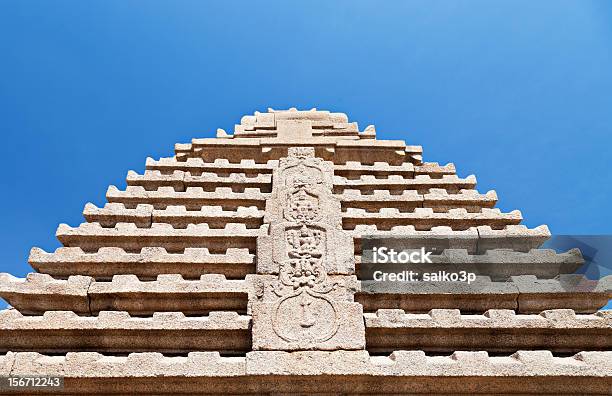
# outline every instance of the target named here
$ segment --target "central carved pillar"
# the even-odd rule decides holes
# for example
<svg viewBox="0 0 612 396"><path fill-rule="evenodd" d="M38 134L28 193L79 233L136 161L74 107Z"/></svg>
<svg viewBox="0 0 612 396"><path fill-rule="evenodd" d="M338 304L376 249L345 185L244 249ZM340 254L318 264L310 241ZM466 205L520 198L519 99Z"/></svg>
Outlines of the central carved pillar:
<svg viewBox="0 0 612 396"><path fill-rule="evenodd" d="M359 284L355 275L353 239L342 230L340 202L332 195L333 164L314 157L314 147L294 147L288 149L288 157L280 159L279 167L274 171L272 196L266 203L265 223L269 224L269 234L258 238L257 245L257 274L254 278L255 292L251 298L250 305L253 321L253 350L310 350L365 349L365 332L361 305L354 302L354 293L358 291Z"/></svg>

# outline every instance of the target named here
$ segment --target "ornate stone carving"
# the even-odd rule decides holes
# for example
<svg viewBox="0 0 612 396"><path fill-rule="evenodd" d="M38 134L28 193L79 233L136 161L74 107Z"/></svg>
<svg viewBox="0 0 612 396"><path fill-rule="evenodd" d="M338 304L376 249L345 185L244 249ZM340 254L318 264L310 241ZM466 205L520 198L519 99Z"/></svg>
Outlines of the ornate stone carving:
<svg viewBox="0 0 612 396"><path fill-rule="evenodd" d="M284 214L285 219L289 221L304 222L312 222L320 219L321 215L319 204L319 199L315 196L310 194L303 189L299 189L291 194L289 194L287 207Z"/></svg>
<svg viewBox="0 0 612 396"><path fill-rule="evenodd" d="M340 207L333 197L331 190L332 170L323 160L314 157L314 148L308 147L289 148L289 156L282 159L273 179L273 195L266 208L266 220L270 222L270 236L261 237L258 241L258 273L276 273L276 278L265 277L269 292L263 292L263 302L256 301L252 304L254 349L362 349L364 344L363 324L359 313L357 317L348 315L346 311L361 312L361 306L353 302L354 286L347 287L347 283L356 282L354 275L330 279L329 273L352 273L355 264L339 260L332 242L346 237L340 227ZM351 250L344 257L352 256L352 244L343 239L343 245Z"/></svg>

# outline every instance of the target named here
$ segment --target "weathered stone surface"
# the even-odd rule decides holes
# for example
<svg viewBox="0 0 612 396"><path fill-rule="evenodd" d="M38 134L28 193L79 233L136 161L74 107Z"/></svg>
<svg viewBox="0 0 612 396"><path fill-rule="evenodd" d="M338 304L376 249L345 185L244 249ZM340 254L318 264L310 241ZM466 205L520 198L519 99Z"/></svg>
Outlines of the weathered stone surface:
<svg viewBox="0 0 612 396"><path fill-rule="evenodd" d="M506 352L529 349L548 349L557 352L578 352L582 350L605 350L612 348L612 320L611 311L604 311L591 315L578 315L572 310L565 309L544 311L537 315L516 315L513 310L488 310L482 315L462 315L458 309L435 309L425 314L414 314L396 309L384 309L371 313L364 313L368 350L378 352L420 348L430 352L443 352L459 350L478 350L482 349L495 352Z"/></svg>
<svg viewBox="0 0 612 396"><path fill-rule="evenodd" d="M87 293L93 279L89 277L74 275L65 280L57 280L46 274L30 273L25 279L17 278L5 273L0 273L0 296L24 314L29 314L65 308L81 313L89 313L89 304Z"/></svg>
<svg viewBox="0 0 612 396"><path fill-rule="evenodd" d="M119 247L131 251L139 251L145 247L161 247L173 252L181 251L190 247L199 247L206 248L215 253L225 252L230 248L245 248L255 252L255 243L258 236L266 233L266 227L255 229L247 229L246 224L236 223L227 223L223 229L212 229L206 224L189 224L185 229L175 228L170 224L160 223L154 223L148 228L139 228L133 223L118 223L112 228L106 228L97 223L83 223L78 227L71 227L65 224L60 224L56 232L57 237L66 247L80 247L86 251L97 251L103 247Z"/></svg>
<svg viewBox="0 0 612 396"><path fill-rule="evenodd" d="M358 179L363 175L369 175L377 177L387 178L391 176L398 176L408 178L413 178L415 173L415 166L411 163L407 162L400 165L391 165L386 162L376 162L373 164L364 164L358 161L348 161L343 164L334 164L334 175L335 175L349 179ZM431 171L435 173L438 169L434 167Z"/></svg>
<svg viewBox="0 0 612 396"><path fill-rule="evenodd" d="M237 163L231 163L228 159L219 158L212 162L204 162L202 158L188 158L183 163L175 158L162 158L158 160L148 157L146 161L146 170L159 170L164 174L171 174L176 170L187 172L194 176L204 173L215 173L221 175L226 175L230 173L243 173L249 175L271 174L273 169L278 167L278 160L270 160L265 163L257 163L253 160L242 159ZM350 178L358 178L362 175L373 175L384 177L391 175L401 175L405 177L412 177L416 174L429 175L435 178L444 175L451 175L456 173L454 164L439 165L438 163L425 163L416 166L409 162L398 165L391 165L385 161L372 164L364 164L358 161L348 161L343 164L334 164L334 174Z"/></svg>
<svg viewBox="0 0 612 396"><path fill-rule="evenodd" d="M407 161L416 164L420 164L422 149L418 146L406 146L403 141L360 139L344 139L331 136L313 137L305 141L300 138L279 140L275 137L220 139L213 138L193 139L191 144L179 144L175 146L176 157L179 161L186 160L191 157L201 157L205 162L210 162L217 158L224 158L232 162L238 162L242 159L251 159L258 163L266 163L270 160L275 160L286 156L288 148L301 145L307 145L315 148L315 156L340 165L359 157L363 163L372 164L376 162L386 162L398 166Z"/></svg>
<svg viewBox="0 0 612 396"><path fill-rule="evenodd" d="M215 352L192 352L186 357L165 357L158 353L134 353L123 357L107 356L90 352L69 353L64 356L47 356L31 352L15 353L12 374L63 375L67 378L65 392L119 394L128 391L136 394L185 393L200 393L205 388L207 392L224 393L238 390L242 393L290 392L296 388L308 393L370 393L501 394L518 389L524 393L541 392L563 394L606 394L612 384L612 352L582 352L571 357L554 357L547 351L520 351L510 356L490 356L485 352L457 352L449 356L427 356L421 351L399 351L387 356L369 356L366 351L308 351L294 352L272 351L253 351L245 357L221 357Z"/></svg>
<svg viewBox="0 0 612 396"><path fill-rule="evenodd" d="M144 247L137 253L131 253L117 247L102 247L96 252L88 253L77 247L62 247L52 253L48 253L39 248L32 248L29 258L29 263L37 271L55 276L64 277L75 274L93 277L98 280L110 280L114 275L133 274L142 280L155 280L159 274L180 274L186 279L198 279L203 274L221 274L230 279L238 279L243 278L248 274L255 272L255 255L249 252L248 248L229 248L222 254L211 254L208 248L187 248L181 253L170 253L161 247Z"/></svg>
<svg viewBox="0 0 612 396"><path fill-rule="evenodd" d="M272 160L265 163L257 163L253 160L243 159L236 163L232 163L228 160L223 158L218 158L211 162L204 162L202 158L189 158L185 161L179 161L175 158L161 158L157 161L150 157L146 158L146 170L158 170L166 174L172 173L177 170L188 172L195 176L206 172L210 172L220 174L225 174L233 172L237 172L244 173L248 175L271 174L273 169L278 166L278 160Z"/></svg>
<svg viewBox="0 0 612 396"><path fill-rule="evenodd" d="M509 225L501 229L492 229L491 226L477 226L479 237L479 251L484 252L491 249L510 248L519 251L527 251L530 249L537 248L550 238L550 231L546 225L539 226L533 229L529 229L523 225Z"/></svg>
<svg viewBox="0 0 612 396"><path fill-rule="evenodd" d="M349 179L339 176L334 176L334 193L341 193L345 188L356 189L367 192L385 189L391 191L415 190L422 194L426 194L432 188L440 188L444 189L450 193L458 193L463 189L473 189L476 185L476 177L471 175L464 179L460 178L455 175L444 175L440 178L432 178L428 175L417 175L413 178L405 178L401 176L392 175L385 179L379 179L372 175L363 175L358 179Z"/></svg>
<svg viewBox="0 0 612 396"><path fill-rule="evenodd" d="M142 186L148 191L154 191L161 187L173 187L175 191L184 191L189 187L202 187L209 191L219 187L229 186L234 190L243 190L246 188L257 188L269 192L271 177L269 174L264 174L248 175L242 172L233 172L223 176L213 172L203 172L193 175L189 172L174 170L172 174L164 174L158 170L147 170L142 176L131 170L126 179L128 186Z"/></svg>
<svg viewBox="0 0 612 396"><path fill-rule="evenodd" d="M443 175L452 175L456 173L455 165L453 163L449 163L445 165L441 165L435 162L426 162L414 167L415 175L429 175L435 178L440 177Z"/></svg>
<svg viewBox="0 0 612 396"><path fill-rule="evenodd" d="M12 369L14 362L15 357L15 353L11 352L7 352L6 354L2 355L0 355L0 375L3 376L9 376L12 370Z"/></svg>
<svg viewBox="0 0 612 396"><path fill-rule="evenodd" d="M14 309L0 311L0 351L22 351L57 352L94 350L108 352L117 352L152 351L170 353L210 350L226 353L251 350L250 317L239 315L235 312L211 312L208 316L196 317L186 317L182 312L155 312L151 318L131 317L128 312L116 311L101 311L94 317L79 316L73 311L49 311L40 316L24 316Z"/></svg>
<svg viewBox="0 0 612 396"><path fill-rule="evenodd" d="M377 212L368 212L364 209L358 208L349 208L341 215L344 229L353 229L359 224L376 225L377 230L388 230L395 226L412 225L418 230L428 230L433 227L449 225L454 230L462 230L481 225L487 225L498 227L521 223L522 217L521 212L517 210L507 213L503 213L498 209L483 208L480 212L468 212L463 208L452 209L444 213L434 213L433 208L417 208L411 213L402 213L398 208L382 208Z"/></svg>
<svg viewBox="0 0 612 396"><path fill-rule="evenodd" d="M192 315L200 315L215 311L225 310L246 313L250 282L239 280L226 280L223 275L202 275L199 281L186 281L179 275L168 275L158 275L156 281L140 281L133 275L115 275L111 282L94 282L89 289L90 309L92 313L108 310L124 310L134 315L151 315L155 312L170 311L177 311Z"/></svg>
<svg viewBox="0 0 612 396"><path fill-rule="evenodd" d="M119 223L134 223L139 228L150 228L153 223L165 223L170 224L175 228L185 228L190 224L206 224L211 228L225 228L228 223L245 224L247 228L258 228L262 225L264 212L255 206L246 207L240 206L233 210L225 210L220 206L203 206L198 210L189 210L184 206L167 205L165 209L154 209L152 205L139 204L135 209L129 209L120 203L108 203L101 209L92 204L87 204L83 213L89 223L97 222L105 228L115 227Z"/></svg>
<svg viewBox="0 0 612 396"><path fill-rule="evenodd" d="M141 186L128 186L125 191L118 190L117 187L110 185L107 191L106 197L109 202L123 203L128 208L135 208L139 204L149 204L153 205L155 209L163 209L170 205L179 206L184 206L191 210L199 210L204 206L208 205L213 206L220 204L226 210L235 209L241 206L255 206L260 209L264 209L266 200L269 194L263 192L257 188L245 188L244 192L233 192L230 187L218 187L213 191L206 191L201 187L187 187L185 191L176 191L171 187L160 187L154 191L147 191Z"/></svg>
<svg viewBox="0 0 612 396"><path fill-rule="evenodd" d="M253 350L334 350L341 349L348 350L365 348L364 325L362 320L354 320L362 315L362 307L359 303L339 302L331 303L321 298L312 298L302 299L302 295L290 300L284 304L254 302L252 306L252 314L254 319L253 334ZM297 320L296 314L304 310L309 310L301 320Z"/></svg>
<svg viewBox="0 0 612 396"><path fill-rule="evenodd" d="M431 188L428 193L423 195L423 206L432 208L437 212L444 212L454 208L464 208L469 212L478 212L482 208L492 208L496 203L498 198L496 192L491 190L484 194L480 194L477 190L462 189L457 193L449 193L446 189L440 188Z"/></svg>
<svg viewBox="0 0 612 396"><path fill-rule="evenodd" d="M416 230L415 225L397 225L384 230L379 230L376 224L359 224L352 230L348 231L353 237L355 241L355 250L356 254L361 254L361 240L366 237L374 236L379 237L400 237L414 240L426 246L437 239L446 241L446 246L452 249L465 249L471 254L482 254L489 250L498 249L512 249L519 252L526 252L539 247L550 237L550 233L546 225L539 226L533 229L529 229L523 225L507 225L502 229L494 230L487 226L470 227L464 230L454 230L448 226L435 226L428 230Z"/></svg>
<svg viewBox="0 0 612 396"><path fill-rule="evenodd" d="M32 273L24 280L4 274L0 275L0 296L5 299L22 313L35 314L50 310L69 310L85 314L90 314L106 310L124 310L136 315L150 315L155 312L168 311L178 311L188 314L206 314L212 311L230 310L240 312L246 312L251 281L245 280L226 280L223 275L202 275L199 281L186 281L179 275L159 275L155 281L141 281L134 275L114 275L111 282L95 282L93 278L82 276L72 276L65 280L55 280L49 275Z"/></svg>

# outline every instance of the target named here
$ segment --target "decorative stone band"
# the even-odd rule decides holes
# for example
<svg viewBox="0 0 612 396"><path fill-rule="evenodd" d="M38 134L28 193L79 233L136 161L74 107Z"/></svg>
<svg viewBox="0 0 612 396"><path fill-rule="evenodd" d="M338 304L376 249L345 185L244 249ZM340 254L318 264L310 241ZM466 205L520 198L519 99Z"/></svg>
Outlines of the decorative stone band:
<svg viewBox="0 0 612 396"><path fill-rule="evenodd" d="M99 208L89 202L84 209L83 214L88 222L98 222L104 227L113 227L120 223L133 223L140 228L150 228L153 223L165 223L170 224L175 228L186 228L190 224L208 224L209 228L225 228L227 224L234 223L245 224L247 228L259 228L263 222L264 212L255 206L240 206L233 210L225 210L220 206L203 206L198 210L188 210L184 205L178 206L168 206L164 209L154 209L153 205L145 204L139 204L133 209L127 208L121 203L107 203L103 208Z"/></svg>
<svg viewBox="0 0 612 396"><path fill-rule="evenodd" d="M104 228L98 223L83 223L78 227L71 227L65 224L60 224L55 235L65 247L80 247L87 251L96 251L102 247L118 247L133 251L138 251L147 246L163 247L172 252L183 251L187 248L204 247L215 253L225 252L229 248L247 248L255 252L255 244L257 236L267 233L267 225L257 229L247 229L246 224L236 223L227 223L223 229L212 229L206 224L189 224L185 229L175 228L170 224L160 223L153 223L150 228L139 228L133 223L118 223L112 228Z"/></svg>
<svg viewBox="0 0 612 396"><path fill-rule="evenodd" d="M41 316L24 316L15 310L0 311L0 351L35 351L52 353L89 350L119 353L152 351L166 353L185 353L196 350L201 351L211 350L234 354L251 350L250 316L242 316L234 312L212 312L206 317L187 317L181 312L153 313L152 317L131 317L128 312L114 311L102 311L95 317L82 317L71 311L50 311Z"/></svg>
<svg viewBox="0 0 612 396"><path fill-rule="evenodd" d="M407 213L400 212L399 208L380 208L378 212L368 212L363 208L347 208L342 215L343 229L348 230L353 229L358 225L375 225L378 230L389 230L393 227L407 225L413 225L416 230L429 230L433 227L440 226L449 226L454 230L462 230L472 227L487 225L498 228L502 228L506 226L519 224L522 220L521 212L517 210L507 213L503 213L498 209L483 208L478 212L469 212L464 208L451 209L447 212L437 213L431 208L420 208L416 207L413 212Z"/></svg>
<svg viewBox="0 0 612 396"><path fill-rule="evenodd" d="M32 352L9 353L0 357L0 375L59 375L65 377L65 393L115 394L122 393L141 394L198 393L205 389L207 393L249 393L294 392L298 385L301 392L327 393L484 394L514 394L520 382L522 393L591 394L607 394L612 386L612 352L582 352L570 357L554 357L549 351L520 351L510 356L490 356L485 352L456 352L449 356L427 356L421 351L397 351L388 356L371 356L365 351L309 351L293 352L271 351L248 352L245 357L222 357L216 352L194 352L185 357L165 357L159 353L134 353L124 357L107 356L92 352L69 353L64 356L47 356Z"/></svg>
<svg viewBox="0 0 612 396"><path fill-rule="evenodd" d="M493 208L498 200L495 191L490 191L485 194L481 194L475 190L462 190L458 193L449 193L445 190L432 188L428 194L420 194L414 190L405 190L400 194L393 194L388 190L372 190L370 194L362 194L361 190L351 189L346 189L340 194L335 195L341 200L343 209L350 208L358 208L365 209L369 211L377 211L383 208L393 208L400 209L401 212L411 212L420 207L431 208L436 212L446 212L454 208L463 208L470 212L479 212L484 208Z"/></svg>
<svg viewBox="0 0 612 396"><path fill-rule="evenodd" d="M189 281L184 279L179 275L159 275L156 281L141 281L134 275L114 275L111 282L95 282L93 278L82 276L71 276L66 280L56 280L47 274L30 273L26 279L19 279L7 274L0 274L0 295L23 314L35 314L53 310L70 310L83 314L92 314L106 310L124 310L133 315L150 315L156 312L178 311L192 315L201 315L213 311L233 311L246 313L247 309L248 294L251 290L251 280L228 280L222 275L202 275L200 280Z"/></svg>
<svg viewBox="0 0 612 396"><path fill-rule="evenodd" d="M177 192L171 187L160 187L155 191L147 191L141 186L128 186L125 191L118 190L116 186L110 185L106 195L108 201L122 203L128 208L135 208L139 204L151 204L157 209L163 209L171 205L180 206L184 206L191 210L198 210L207 205L212 206L221 204L225 210L232 209L242 206L255 206L260 209L264 209L266 200L270 195L266 193L262 193L260 189L256 188L245 188L244 192L233 192L230 187L218 187L213 191L206 191L201 187L187 187L184 192Z"/></svg>
<svg viewBox="0 0 612 396"><path fill-rule="evenodd" d="M234 189L242 189L251 187L261 188L270 192L271 174L260 174L248 176L244 173L231 173L226 176L220 176L215 173L202 173L198 175L191 175L190 173L176 170L169 174L163 174L159 171L153 171L147 170L144 175L140 175L133 171L129 171L126 179L128 186L142 186L147 190L156 190L160 187L167 186L171 186L177 191L184 191L189 187L201 187L209 189L213 189L217 187L229 186Z"/></svg>
<svg viewBox="0 0 612 396"><path fill-rule="evenodd" d="M130 253L121 248L113 247L102 247L96 252L90 253L84 252L80 247L61 247L52 253L48 253L38 248L33 248L30 253L29 260L30 265L39 272L65 278L71 275L83 275L93 277L97 280L110 280L115 275L135 274L141 280L155 280L159 274L180 274L186 279L199 279L202 274L221 274L230 279L243 279L248 274L255 272L255 255L250 253L248 248L228 248L224 253L216 254L210 253L209 248L186 248L183 253L168 253L163 247L143 247L139 253Z"/></svg>
<svg viewBox="0 0 612 396"><path fill-rule="evenodd" d="M190 172L193 176L205 172L222 173L233 172L243 172L249 174L255 174L264 173L271 174L273 169L278 166L278 160L271 160L266 163L257 163L253 160L243 159L236 163L232 163L228 159L218 158L211 162L206 162L201 158L189 158L185 161L177 161L174 157L155 159L148 157L146 160L146 170L159 170L167 173L171 173L176 170Z"/></svg>
<svg viewBox="0 0 612 396"><path fill-rule="evenodd" d="M273 169L278 167L278 160L270 160L265 163L257 163L253 160L243 159L237 163L233 163L226 159L218 158L211 162L206 162L201 158L187 158L185 162L178 161L174 158L162 158L158 160L148 157L146 161L146 170L159 170L166 174L170 174L176 170L190 173L195 176L204 173L226 174L230 172L244 173L248 175L271 174ZM417 175L429 175L437 179L443 175L451 175L457 173L454 164L441 165L437 163L424 163L420 165L414 165L410 162L406 162L399 165L391 165L386 162L376 162L372 164L363 164L358 161L347 161L346 163L334 165L334 173L340 176L354 178L363 175L374 175L378 177L387 177L391 175L400 175L410 179Z"/></svg>
<svg viewBox="0 0 612 396"><path fill-rule="evenodd" d="M339 176L334 176L334 193L341 193L346 189L357 189L361 191L387 190L394 191L415 190L422 194L428 193L431 188L443 189L451 193L457 193L464 189L474 189L476 185L476 179L475 175L471 175L465 178L460 178L455 175L444 175L440 178L432 178L428 175L418 175L411 179L404 178L398 175L392 175L385 179L376 178L374 175L363 175L358 179L349 179Z"/></svg>
<svg viewBox="0 0 612 396"><path fill-rule="evenodd" d="M573 310L549 310L536 315L516 315L512 310L489 310L483 315L461 315L458 310L435 309L426 314L408 314L401 310L379 310L375 313L364 313L367 349L371 352L388 352L401 349L411 350L419 348L429 352L451 352L457 350L485 349L494 352L505 352L523 349L547 349L557 352L574 352L582 350L603 350L612 348L612 312L604 311L591 315L576 315ZM154 351L166 353L188 352L195 350L214 350L231 353L250 350L250 317L231 312L212 312L206 317L187 317L181 312L154 313L151 318L131 317L128 312L102 311L95 317L83 317L68 311L50 311L41 316L24 316L15 310L0 311L0 351L25 351L34 349L40 352L61 352L91 349L108 352L132 352ZM488 337L494 330L496 335Z"/></svg>
<svg viewBox="0 0 612 396"><path fill-rule="evenodd" d="M392 165L398 166L406 162L410 162L416 165L422 164L422 148L418 146L406 146L404 141L397 140L354 140L323 136L305 139L296 139L280 140L276 138L258 138L254 139L246 138L221 139L213 138L192 139L191 144L175 144L175 151L177 161L185 161L191 157L201 158L206 162L212 162L216 159L221 158L237 163L244 159L251 159L258 163L266 163L271 160L277 160L286 156L288 147L306 144L315 148L315 156L337 164L344 164L348 161L353 161L358 157L363 164L373 164L377 162L386 162Z"/></svg>
<svg viewBox="0 0 612 396"><path fill-rule="evenodd" d="M370 352L387 352L403 349L407 350L422 349L431 352L446 352L458 350L485 350L493 352L506 352L527 349L545 349L557 352L578 352L582 350L609 350L612 346L612 311L603 311L590 315L577 315L573 310L565 309L543 311L538 315L516 315L513 310L488 310L482 315L461 315L460 310L444 309L434 309L426 314L413 314L394 309L384 309L364 314L366 329L366 345Z"/></svg>

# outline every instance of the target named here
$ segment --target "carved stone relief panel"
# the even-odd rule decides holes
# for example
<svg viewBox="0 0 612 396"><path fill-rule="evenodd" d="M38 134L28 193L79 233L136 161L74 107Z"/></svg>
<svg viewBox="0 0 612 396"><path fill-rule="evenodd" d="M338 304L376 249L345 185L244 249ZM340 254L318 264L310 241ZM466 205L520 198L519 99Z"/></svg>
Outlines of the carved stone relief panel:
<svg viewBox="0 0 612 396"><path fill-rule="evenodd" d="M288 157L281 159L279 167L274 173L272 197L267 201L265 221L270 223L269 234L258 238L257 269L261 291L250 304L253 320L253 349L289 350L302 349L362 349L366 346L361 304L354 302L353 295L357 290L357 281L354 275L353 239L342 231L340 204L332 195L333 166L314 156L314 147L298 147L289 149Z"/></svg>

